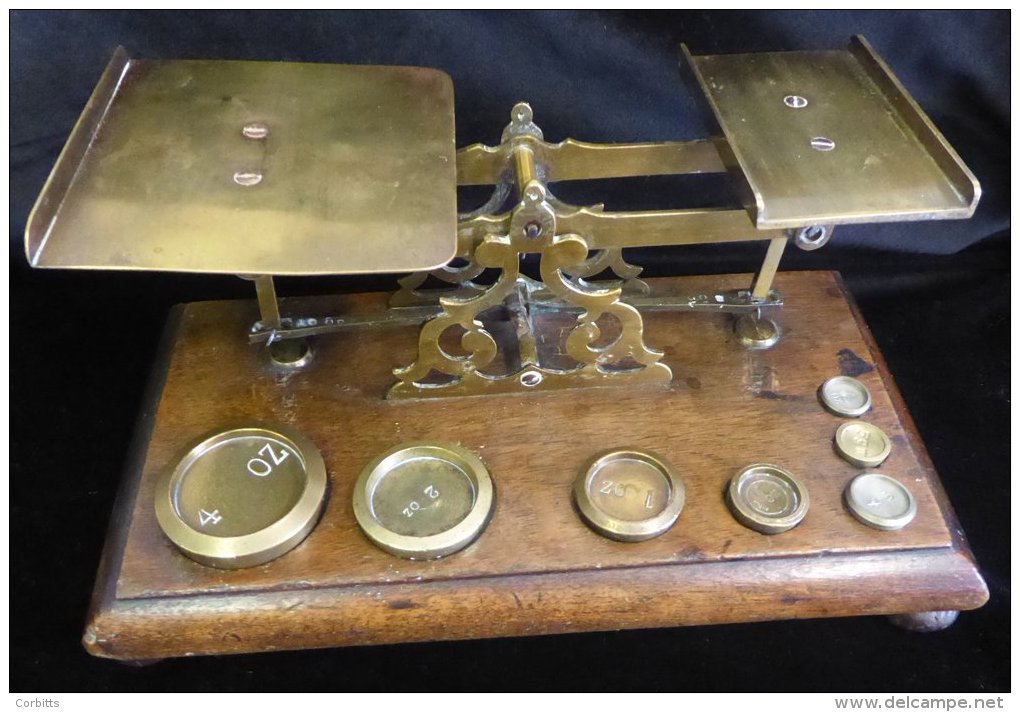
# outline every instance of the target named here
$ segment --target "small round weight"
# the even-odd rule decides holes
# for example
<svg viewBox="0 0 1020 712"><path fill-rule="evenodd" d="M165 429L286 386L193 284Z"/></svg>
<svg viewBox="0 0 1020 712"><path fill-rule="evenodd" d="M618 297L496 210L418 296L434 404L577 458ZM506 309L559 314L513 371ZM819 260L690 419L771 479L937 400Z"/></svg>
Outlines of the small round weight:
<svg viewBox="0 0 1020 712"><path fill-rule="evenodd" d="M324 504L327 478L323 460L317 448L300 434L275 427L271 429L253 427L225 431L208 438L192 448L175 466L161 477L156 490L155 510L158 522L166 535L185 555L205 565L231 569L259 565L280 556L299 544L312 529Z"/></svg>
<svg viewBox="0 0 1020 712"><path fill-rule="evenodd" d="M578 509L584 520L599 534L618 541L642 541L658 536L667 531L677 520L685 504L685 489L682 480L662 458L645 451L631 450L614 450L598 456L588 463L576 479L573 494Z"/></svg>
<svg viewBox="0 0 1020 712"><path fill-rule="evenodd" d="M917 508L915 499L906 487L896 480L878 472L860 474L849 483L844 492L844 500L848 509L859 521L873 528L890 531L901 529L911 522L916 515Z"/></svg>
<svg viewBox="0 0 1020 712"><path fill-rule="evenodd" d="M836 430L834 441L837 452L850 463L863 468L880 466L891 453L891 442L886 434L878 427L870 423L857 421L845 423Z"/></svg>
<svg viewBox="0 0 1020 712"><path fill-rule="evenodd" d="M365 535L380 548L399 557L413 559L433 559L457 552L467 546L481 534L491 517L494 503L494 488L486 467L476 455L459 446L433 442L416 442L398 446L378 456L363 469L355 485L353 504L355 516Z"/></svg>
<svg viewBox="0 0 1020 712"><path fill-rule="evenodd" d="M870 393L862 382L849 376L837 376L826 381L821 385L818 392L819 400L825 408L836 415L848 417L859 417L869 410L872 403Z"/></svg>
<svg viewBox="0 0 1020 712"><path fill-rule="evenodd" d="M809 498L806 490L790 472L776 465L760 463L746 466L732 478L727 489L727 502L735 518L745 526L764 534L777 534L791 529L802 521L809 509Z"/></svg>

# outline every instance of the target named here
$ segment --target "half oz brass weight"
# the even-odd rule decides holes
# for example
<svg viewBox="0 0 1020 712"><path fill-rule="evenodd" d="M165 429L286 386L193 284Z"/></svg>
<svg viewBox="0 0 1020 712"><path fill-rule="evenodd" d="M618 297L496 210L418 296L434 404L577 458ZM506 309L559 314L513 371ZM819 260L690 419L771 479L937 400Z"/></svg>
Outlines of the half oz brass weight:
<svg viewBox="0 0 1020 712"><path fill-rule="evenodd" d="M298 433L282 428L249 427L230 430L211 436L192 448L173 469L166 472L157 485L155 507L158 522L165 534L187 556L207 566L230 569L260 565L284 554L299 544L315 526L325 500L327 479L323 458L314 444Z"/></svg>
<svg viewBox="0 0 1020 712"><path fill-rule="evenodd" d="M777 465L765 463L755 463L742 469L730 480L726 493L726 501L735 519L745 526L762 534L778 534L792 529L802 521L807 513L810 501L806 488L787 470Z"/></svg>
<svg viewBox="0 0 1020 712"><path fill-rule="evenodd" d="M393 555L410 559L435 559L457 552L469 545L480 535L490 520L494 505L494 487L487 469L479 457L463 447L447 443L422 441L402 444L379 455L363 469L355 485L353 503L355 517L366 536L377 546Z"/></svg>

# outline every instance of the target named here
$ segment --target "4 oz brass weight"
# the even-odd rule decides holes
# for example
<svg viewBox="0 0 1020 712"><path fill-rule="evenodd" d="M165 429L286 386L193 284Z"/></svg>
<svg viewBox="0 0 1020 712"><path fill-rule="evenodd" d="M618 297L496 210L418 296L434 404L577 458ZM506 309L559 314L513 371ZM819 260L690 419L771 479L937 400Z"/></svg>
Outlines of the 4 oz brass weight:
<svg viewBox="0 0 1020 712"><path fill-rule="evenodd" d="M164 533L185 555L205 565L228 569L248 567L265 563L289 551L300 543L315 525L325 500L327 478L323 459L314 444L298 433L280 428L251 427L229 430L209 437L193 447L172 470L166 472L157 484L155 507L157 519Z"/></svg>

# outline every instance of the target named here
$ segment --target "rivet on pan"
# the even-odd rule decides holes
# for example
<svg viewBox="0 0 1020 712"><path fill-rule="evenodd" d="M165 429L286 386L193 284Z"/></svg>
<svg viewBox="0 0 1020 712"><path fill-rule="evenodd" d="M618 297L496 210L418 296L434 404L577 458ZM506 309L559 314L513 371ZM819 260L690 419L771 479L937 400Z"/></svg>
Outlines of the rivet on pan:
<svg viewBox="0 0 1020 712"><path fill-rule="evenodd" d="M247 138L258 140L265 139L268 135L268 127L266 124L259 122L252 122L244 126L241 133Z"/></svg>
<svg viewBox="0 0 1020 712"><path fill-rule="evenodd" d="M814 137L809 144L816 150L825 152L833 150L835 147L834 141L825 137Z"/></svg>
<svg viewBox="0 0 1020 712"><path fill-rule="evenodd" d="M261 173L253 172L247 172L239 171L234 174L233 179L236 184L247 187L256 185L261 182L263 177Z"/></svg>

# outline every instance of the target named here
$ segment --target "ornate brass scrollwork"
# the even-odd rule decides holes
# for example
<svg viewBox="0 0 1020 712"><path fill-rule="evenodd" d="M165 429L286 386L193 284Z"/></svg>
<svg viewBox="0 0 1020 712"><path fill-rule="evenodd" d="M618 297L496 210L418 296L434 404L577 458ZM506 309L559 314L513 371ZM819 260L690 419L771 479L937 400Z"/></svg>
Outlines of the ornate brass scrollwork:
<svg viewBox="0 0 1020 712"><path fill-rule="evenodd" d="M597 251L591 255L582 263L567 270L572 277L583 278L593 277L608 269L622 280L621 287L624 293L635 294L648 294L650 290L648 284L639 278L643 268L628 263L624 258L621 248L608 248Z"/></svg>
<svg viewBox="0 0 1020 712"><path fill-rule="evenodd" d="M399 290L391 295L389 302L391 307L402 307L435 304L437 300L437 292L443 296L464 296L482 293L485 288L472 281L484 271L484 267L476 262L472 252L465 257L461 257L463 264L448 264L428 272L419 272L410 274L398 280ZM452 287L446 290L436 289L424 290L420 289L431 276Z"/></svg>
<svg viewBox="0 0 1020 712"><path fill-rule="evenodd" d="M668 382L673 374L660 360L663 354L647 347L643 339L643 320L636 308L620 301L622 287L603 288L585 282L576 275L596 274L606 266L615 266L626 275L629 271L619 255L597 255L591 261L586 240L578 234L557 235L557 213L546 189L539 179L531 178L524 187L520 201L510 216L508 235L487 235L475 249L470 271L496 267L501 270L496 282L477 295L458 294L439 298L442 313L425 323L419 335L418 358L412 365L394 371L399 380L389 392L390 399L541 390L562 388ZM521 334L519 368L506 375L485 372L496 357L500 346L478 317L485 310L504 304L515 290L526 301L535 283L520 274L520 256L530 253L541 254L540 271L545 287L563 302L564 307L581 310L562 347L575 364L565 369L542 366L535 349L529 321ZM463 330L460 342L465 354L452 354L441 346L441 335L455 326ZM603 333L597 322L605 316L615 317L620 333L607 344L597 345ZM408 280L407 285L421 286L422 281Z"/></svg>

